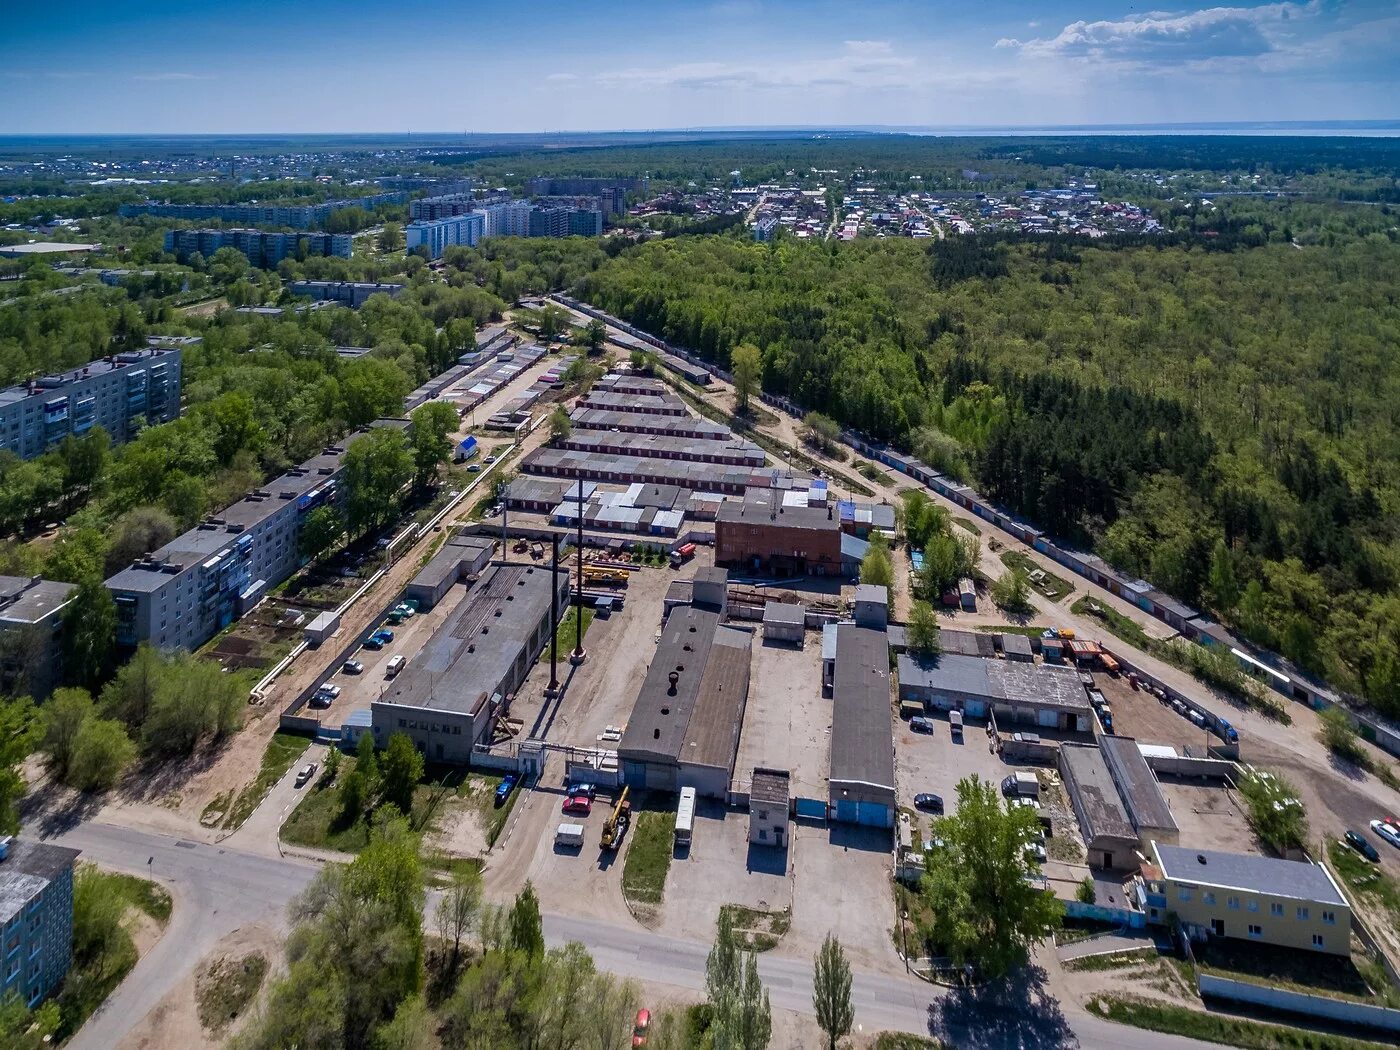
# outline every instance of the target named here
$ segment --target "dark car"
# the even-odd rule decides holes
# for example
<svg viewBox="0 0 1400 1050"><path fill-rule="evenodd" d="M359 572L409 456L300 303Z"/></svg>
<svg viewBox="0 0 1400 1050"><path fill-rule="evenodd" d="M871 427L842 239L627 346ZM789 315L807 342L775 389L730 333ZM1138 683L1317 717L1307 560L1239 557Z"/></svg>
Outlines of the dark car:
<svg viewBox="0 0 1400 1050"><path fill-rule="evenodd" d="M940 795L929 793L918 793L914 799L914 805L918 809L940 814L944 812L944 803Z"/></svg>
<svg viewBox="0 0 1400 1050"><path fill-rule="evenodd" d="M495 798L495 804L498 806L502 805L508 799L511 792L515 787L518 781L518 777L514 774L507 774L501 781L496 789Z"/></svg>
<svg viewBox="0 0 1400 1050"><path fill-rule="evenodd" d="M1344 842L1368 860L1374 863L1378 863L1380 859L1378 851L1359 832L1352 830L1346 830L1344 837Z"/></svg>

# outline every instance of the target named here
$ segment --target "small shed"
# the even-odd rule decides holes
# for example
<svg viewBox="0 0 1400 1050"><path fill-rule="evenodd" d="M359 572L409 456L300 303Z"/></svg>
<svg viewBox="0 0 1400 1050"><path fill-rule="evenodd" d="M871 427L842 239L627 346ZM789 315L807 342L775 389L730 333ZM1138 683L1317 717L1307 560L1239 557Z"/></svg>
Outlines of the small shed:
<svg viewBox="0 0 1400 1050"><path fill-rule="evenodd" d="M1059 638L1042 638L1041 647L1044 659L1047 663L1060 664L1064 663L1064 641Z"/></svg>
<svg viewBox="0 0 1400 1050"><path fill-rule="evenodd" d="M874 627L882 629L888 626L889 616L889 591L884 585L860 584L855 588L853 618L858 625Z"/></svg>
<svg viewBox="0 0 1400 1050"><path fill-rule="evenodd" d="M803 605L770 601L765 604L763 619L763 636L765 641L775 641L791 643L801 646L804 640L806 611Z"/></svg>
<svg viewBox="0 0 1400 1050"><path fill-rule="evenodd" d="M339 626L340 618L338 613L328 611L318 614L304 630L304 638L307 643L313 646L318 646L333 634Z"/></svg>
<svg viewBox="0 0 1400 1050"><path fill-rule="evenodd" d="M959 583L959 604L964 611L976 611L976 594L974 581L970 578L964 578Z"/></svg>
<svg viewBox="0 0 1400 1050"><path fill-rule="evenodd" d="M1027 663L1033 662L1033 652L1030 638L1020 634L1006 633L1001 638L1003 655L1009 660Z"/></svg>
<svg viewBox="0 0 1400 1050"><path fill-rule="evenodd" d="M749 840L751 844L786 848L789 839L790 775L788 771L759 767L754 769L750 787L749 806Z"/></svg>

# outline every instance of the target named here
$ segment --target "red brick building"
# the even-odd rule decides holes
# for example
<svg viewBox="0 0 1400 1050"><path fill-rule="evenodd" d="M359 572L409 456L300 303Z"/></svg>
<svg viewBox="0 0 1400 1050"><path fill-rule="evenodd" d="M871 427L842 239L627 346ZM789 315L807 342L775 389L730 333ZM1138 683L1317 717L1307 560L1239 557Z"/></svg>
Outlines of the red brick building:
<svg viewBox="0 0 1400 1050"><path fill-rule="evenodd" d="M824 506L784 506L784 491L776 489L750 489L744 501L727 501L720 506L716 522L716 564L777 575L838 574L842 571L841 535L840 522L830 502Z"/></svg>

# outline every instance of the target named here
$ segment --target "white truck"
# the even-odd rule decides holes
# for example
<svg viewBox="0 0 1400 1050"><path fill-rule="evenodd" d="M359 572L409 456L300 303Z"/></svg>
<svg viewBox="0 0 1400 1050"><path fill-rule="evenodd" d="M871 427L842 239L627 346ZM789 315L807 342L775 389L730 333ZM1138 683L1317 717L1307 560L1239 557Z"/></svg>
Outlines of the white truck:
<svg viewBox="0 0 1400 1050"><path fill-rule="evenodd" d="M584 842L585 827L581 824L564 822L558 825L554 841L556 846L573 847L581 847Z"/></svg>
<svg viewBox="0 0 1400 1050"><path fill-rule="evenodd" d="M1001 790L1004 797L1011 798L1020 798L1037 799L1039 794L1039 780L1033 772L1020 770L1006 776L1001 783Z"/></svg>

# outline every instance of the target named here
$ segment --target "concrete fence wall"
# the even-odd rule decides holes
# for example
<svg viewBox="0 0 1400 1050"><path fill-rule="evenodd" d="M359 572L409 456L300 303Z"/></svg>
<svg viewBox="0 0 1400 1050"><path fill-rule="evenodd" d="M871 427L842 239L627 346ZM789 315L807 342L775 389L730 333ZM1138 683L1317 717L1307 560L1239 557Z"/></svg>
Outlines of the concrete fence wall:
<svg viewBox="0 0 1400 1050"><path fill-rule="evenodd" d="M1201 995L1269 1008L1285 1012L1392 1032L1400 1033L1400 1010L1260 985L1209 974L1198 974L1198 989Z"/></svg>
<svg viewBox="0 0 1400 1050"><path fill-rule="evenodd" d="M1117 908L1101 905L1084 903L1077 900L1065 901L1065 913L1067 917L1085 920L1119 925L1131 929L1145 929L1147 920L1144 913L1122 908Z"/></svg>
<svg viewBox="0 0 1400 1050"><path fill-rule="evenodd" d="M1184 756L1152 756L1145 756L1147 764L1156 774L1184 777L1197 777L1213 779L1237 779L1239 775L1239 768L1236 763L1224 759L1196 758Z"/></svg>

